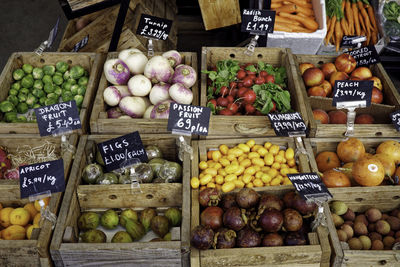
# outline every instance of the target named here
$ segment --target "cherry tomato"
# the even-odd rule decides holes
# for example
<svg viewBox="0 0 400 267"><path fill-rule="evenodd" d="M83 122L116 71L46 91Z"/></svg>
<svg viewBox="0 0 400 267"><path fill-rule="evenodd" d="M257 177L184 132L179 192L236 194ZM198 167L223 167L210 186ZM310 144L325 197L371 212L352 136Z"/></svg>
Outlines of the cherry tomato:
<svg viewBox="0 0 400 267"><path fill-rule="evenodd" d="M257 72L249 71L251 70L246 70L247 75L255 75L256 73Z"/></svg>
<svg viewBox="0 0 400 267"><path fill-rule="evenodd" d="M253 81L257 78L256 74L248 74L247 78L248 77L250 77Z"/></svg>
<svg viewBox="0 0 400 267"><path fill-rule="evenodd" d="M236 76L239 80L241 80L246 77L246 72L243 70L239 70Z"/></svg>
<svg viewBox="0 0 400 267"><path fill-rule="evenodd" d="M217 105L220 106L225 107L229 104L228 99L223 97L219 97L217 100Z"/></svg>
<svg viewBox="0 0 400 267"><path fill-rule="evenodd" d="M265 79L266 82L270 82L274 83L275 81L275 79L273 75L267 75Z"/></svg>
<svg viewBox="0 0 400 267"><path fill-rule="evenodd" d="M256 95L254 91L252 90L248 90L244 93L243 98L244 103L248 104L252 104L254 103L256 99Z"/></svg>
<svg viewBox="0 0 400 267"><path fill-rule="evenodd" d="M243 82L238 82L237 84L238 88L243 87Z"/></svg>
<svg viewBox="0 0 400 267"><path fill-rule="evenodd" d="M246 87L250 88L253 84L253 79L251 77L247 76L243 81L243 86Z"/></svg>

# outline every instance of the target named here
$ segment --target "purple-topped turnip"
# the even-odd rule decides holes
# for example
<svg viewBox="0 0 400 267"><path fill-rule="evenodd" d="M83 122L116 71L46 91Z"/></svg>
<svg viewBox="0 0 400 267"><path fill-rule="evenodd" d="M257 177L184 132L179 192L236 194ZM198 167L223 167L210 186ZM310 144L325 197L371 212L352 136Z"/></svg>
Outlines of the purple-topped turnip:
<svg viewBox="0 0 400 267"><path fill-rule="evenodd" d="M154 106L153 110L151 111L150 118L153 119L168 119L169 115L170 108L170 104L175 102L171 100L166 100Z"/></svg>
<svg viewBox="0 0 400 267"><path fill-rule="evenodd" d="M107 117L110 118L118 118L123 115L123 114L120 108L118 107L114 107L108 110L107 111Z"/></svg>
<svg viewBox="0 0 400 267"><path fill-rule="evenodd" d="M138 74L129 79L128 84L128 89L132 95L137 96L147 96L149 93L152 87L151 82L146 76L139 74Z"/></svg>
<svg viewBox="0 0 400 267"><path fill-rule="evenodd" d="M166 100L170 99L169 91L170 85L162 82L161 83L155 84L152 88L149 95L150 102L155 105Z"/></svg>
<svg viewBox="0 0 400 267"><path fill-rule="evenodd" d="M122 98L120 91L114 86L110 86L104 89L106 90L103 91L103 95L105 103L110 106L117 106Z"/></svg>
<svg viewBox="0 0 400 267"><path fill-rule="evenodd" d="M192 87L195 83L197 79L197 73L191 66L182 64L177 66L171 80L172 83L180 83L184 85L184 86L188 88Z"/></svg>
<svg viewBox="0 0 400 267"><path fill-rule="evenodd" d="M148 78L154 83L163 82L168 82L171 78L174 72L174 71L169 62L167 59L161 56L153 56L148 62L145 67L144 71L144 75Z"/></svg>
<svg viewBox="0 0 400 267"><path fill-rule="evenodd" d="M152 109L153 111L154 105L151 105L147 107L145 112L143 116L144 119L150 119L151 113Z"/></svg>
<svg viewBox="0 0 400 267"><path fill-rule="evenodd" d="M131 94L128 89L128 86L124 85L117 85L113 86L116 87L120 93L122 98L126 96L131 96Z"/></svg>
<svg viewBox="0 0 400 267"><path fill-rule="evenodd" d="M143 115L146 109L146 104L142 97L128 96L123 98L122 98L119 104L120 109L127 115L133 118L141 118Z"/></svg>
<svg viewBox="0 0 400 267"><path fill-rule="evenodd" d="M135 53L131 53L127 58L123 60L125 62L129 69L132 74L143 74L146 63L147 65L148 59L143 53L139 52L133 52Z"/></svg>
<svg viewBox="0 0 400 267"><path fill-rule="evenodd" d="M180 64L181 64L182 60L182 56L181 55L178 51L174 50L170 50L162 54L163 57L167 58L170 64L173 68Z"/></svg>
<svg viewBox="0 0 400 267"><path fill-rule="evenodd" d="M115 85L122 85L126 84L129 79L130 75L130 73L129 69L125 63L122 60L118 59L108 59L104 64L104 73L107 80L109 82Z"/></svg>
<svg viewBox="0 0 400 267"><path fill-rule="evenodd" d="M129 56L134 54L137 53L142 53L139 49L133 48L129 48L131 49L126 49L121 51L118 55L118 58L123 61L125 62L125 61Z"/></svg>
<svg viewBox="0 0 400 267"><path fill-rule="evenodd" d="M191 104L193 99L193 95L192 91L184 86L183 84L179 83L174 83L169 89L169 94L172 99L178 103L183 104Z"/></svg>

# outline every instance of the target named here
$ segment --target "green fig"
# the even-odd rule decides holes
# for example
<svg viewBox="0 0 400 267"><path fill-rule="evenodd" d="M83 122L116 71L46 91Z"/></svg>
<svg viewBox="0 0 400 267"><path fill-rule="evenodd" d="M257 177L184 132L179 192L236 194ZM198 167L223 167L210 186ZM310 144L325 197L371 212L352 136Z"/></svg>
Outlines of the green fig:
<svg viewBox="0 0 400 267"><path fill-rule="evenodd" d="M145 208L140 214L140 221L143 225L147 233L150 229L151 221L155 216L157 216L156 210L152 208Z"/></svg>
<svg viewBox="0 0 400 267"><path fill-rule="evenodd" d="M172 232L168 232L163 238L164 241L171 241L172 238L171 233Z"/></svg>
<svg viewBox="0 0 400 267"><path fill-rule="evenodd" d="M170 224L172 227L179 226L181 223L182 217L181 212L179 209L175 208L169 208L165 213L165 215L168 219Z"/></svg>
<svg viewBox="0 0 400 267"><path fill-rule="evenodd" d="M84 212L86 213L82 213L78 220L78 227L80 230L84 230L95 229L99 226L100 221L100 217L97 213L93 212Z"/></svg>
<svg viewBox="0 0 400 267"><path fill-rule="evenodd" d="M126 223L125 218L128 218L134 221L138 221L138 216L137 212L131 209L126 209L122 211L120 215L120 223L124 228Z"/></svg>
<svg viewBox="0 0 400 267"><path fill-rule="evenodd" d="M155 216L151 221L151 227L152 231L162 238L169 232L169 223L167 217L158 215L159 216Z"/></svg>
<svg viewBox="0 0 400 267"><path fill-rule="evenodd" d="M140 222L134 221L128 218L124 217L124 219L126 222L125 226L126 230L132 238L134 241L139 240L146 234L146 231L144 227Z"/></svg>
<svg viewBox="0 0 400 267"><path fill-rule="evenodd" d="M117 226L119 222L119 218L117 213L114 210L110 209L103 213L100 219L101 225L107 229L115 229Z"/></svg>
<svg viewBox="0 0 400 267"><path fill-rule="evenodd" d="M94 229L92 229L85 232L81 235L82 241L85 243L105 243L106 241L106 237L105 233L100 230Z"/></svg>
<svg viewBox="0 0 400 267"><path fill-rule="evenodd" d="M113 237L111 241L113 243L128 243L133 242L132 237L125 231L118 231Z"/></svg>

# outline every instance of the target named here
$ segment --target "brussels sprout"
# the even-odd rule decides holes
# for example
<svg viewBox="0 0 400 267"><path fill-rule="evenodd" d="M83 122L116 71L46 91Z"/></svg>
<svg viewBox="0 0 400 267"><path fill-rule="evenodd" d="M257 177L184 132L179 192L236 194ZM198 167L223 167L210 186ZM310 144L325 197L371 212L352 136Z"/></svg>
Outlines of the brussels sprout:
<svg viewBox="0 0 400 267"><path fill-rule="evenodd" d="M17 106L17 112L21 114L23 114L27 112L29 108L27 104L25 103L19 103Z"/></svg>
<svg viewBox="0 0 400 267"><path fill-rule="evenodd" d="M71 90L71 86L73 85L71 82L67 81L68 82L64 82L62 85L62 88L69 91Z"/></svg>
<svg viewBox="0 0 400 267"><path fill-rule="evenodd" d="M41 89L33 89L32 92L32 94L38 98L40 98L44 96L45 96L45 92Z"/></svg>
<svg viewBox="0 0 400 267"><path fill-rule="evenodd" d="M70 79L71 77L71 75L69 71L66 71L63 75L63 79L66 80Z"/></svg>
<svg viewBox="0 0 400 267"><path fill-rule="evenodd" d="M18 116L17 114L17 121L15 122L20 123L24 123L28 121L26 117L24 116Z"/></svg>
<svg viewBox="0 0 400 267"><path fill-rule="evenodd" d="M65 102L73 100L73 96L74 97L70 91L63 91L61 97L62 95L62 101Z"/></svg>
<svg viewBox="0 0 400 267"><path fill-rule="evenodd" d="M17 105L19 101L17 96L13 95L9 95L7 98L8 102L9 101L15 106Z"/></svg>
<svg viewBox="0 0 400 267"><path fill-rule="evenodd" d="M52 79L53 79L54 84L59 85L61 85L64 81L62 77L63 76L55 75L54 75Z"/></svg>
<svg viewBox="0 0 400 267"><path fill-rule="evenodd" d="M45 83L44 87L44 91L47 93L51 93L54 92L55 88L53 84L49 83Z"/></svg>
<svg viewBox="0 0 400 267"><path fill-rule="evenodd" d="M62 77L63 79L63 73L56 71L54 75L57 75Z"/></svg>
<svg viewBox="0 0 400 267"><path fill-rule="evenodd" d="M4 118L6 122L10 122L14 120L17 120L17 113L15 112L9 112L5 113L5 114Z"/></svg>
<svg viewBox="0 0 400 267"><path fill-rule="evenodd" d="M52 93L48 93L47 96L47 98L58 98L58 97L53 91Z"/></svg>
<svg viewBox="0 0 400 267"><path fill-rule="evenodd" d="M33 70L33 66L29 64L23 64L22 68L25 73L27 74L31 74Z"/></svg>
<svg viewBox="0 0 400 267"><path fill-rule="evenodd" d="M20 90L22 88L21 83L22 82L18 81L16 82L11 85L11 89Z"/></svg>
<svg viewBox="0 0 400 267"><path fill-rule="evenodd" d="M30 90L26 88L21 88L21 90L19 90L19 94L20 93L27 95L30 93Z"/></svg>
<svg viewBox="0 0 400 267"><path fill-rule="evenodd" d="M76 84L77 84L76 80L72 78L70 78L66 81L69 82L73 85Z"/></svg>
<svg viewBox="0 0 400 267"><path fill-rule="evenodd" d="M75 94L74 99L76 102L77 107L81 107L83 102L84 97L80 95L76 95Z"/></svg>
<svg viewBox="0 0 400 267"><path fill-rule="evenodd" d="M43 89L44 84L43 84L42 80L35 80L33 86L34 89Z"/></svg>
<svg viewBox="0 0 400 267"><path fill-rule="evenodd" d="M9 101L5 100L0 103L0 111L4 113L13 111L15 108L15 106Z"/></svg>
<svg viewBox="0 0 400 267"><path fill-rule="evenodd" d="M71 89L71 92L74 96L78 94L78 91L79 85L75 84L73 86L72 84L70 91Z"/></svg>
<svg viewBox="0 0 400 267"><path fill-rule="evenodd" d="M84 96L86 92L86 86L79 85L78 89L77 94L80 95Z"/></svg>
<svg viewBox="0 0 400 267"><path fill-rule="evenodd" d="M39 98L39 102L41 106L44 106L47 99L46 96L43 96Z"/></svg>
<svg viewBox="0 0 400 267"><path fill-rule="evenodd" d="M38 103L37 103L35 104L34 104L32 108L35 109L40 107L42 106Z"/></svg>
<svg viewBox="0 0 400 267"><path fill-rule="evenodd" d="M22 78L21 82L21 86L27 88L31 88L33 86L34 82L34 81L33 77L27 76L26 76Z"/></svg>
<svg viewBox="0 0 400 267"><path fill-rule="evenodd" d="M36 79L42 79L44 75L43 69L41 68L39 68L35 67L32 72L33 78Z"/></svg>
<svg viewBox="0 0 400 267"><path fill-rule="evenodd" d="M52 76L48 75L44 75L42 79L43 83L46 84L53 84L53 81Z"/></svg>
<svg viewBox="0 0 400 267"><path fill-rule="evenodd" d="M62 92L62 88L60 86L56 86L54 92L57 96L61 96Z"/></svg>
<svg viewBox="0 0 400 267"><path fill-rule="evenodd" d="M80 85L87 86L89 80L88 77L81 77L80 79L79 77L78 84Z"/></svg>
<svg viewBox="0 0 400 267"><path fill-rule="evenodd" d="M75 65L77 66L73 66L70 70L71 76L71 78L76 79L78 79L83 76L85 72L84 68L78 65Z"/></svg>
<svg viewBox="0 0 400 267"><path fill-rule="evenodd" d="M56 67L57 71L62 72L60 73L64 73L68 70L69 66L68 63L67 63L63 61L60 61L56 63Z"/></svg>
<svg viewBox="0 0 400 267"><path fill-rule="evenodd" d="M33 94L29 93L27 97L26 104L30 107L31 107L35 104L36 104L38 100Z"/></svg>
<svg viewBox="0 0 400 267"><path fill-rule="evenodd" d="M21 102L26 102L27 96L28 95L20 92L17 97L18 97L20 103Z"/></svg>
<svg viewBox="0 0 400 267"><path fill-rule="evenodd" d="M25 75L25 72L21 69L16 69L15 71L14 69L13 76L14 80L19 81L17 80L21 80Z"/></svg>
<svg viewBox="0 0 400 267"><path fill-rule="evenodd" d="M14 95L14 96L18 95L19 91L18 93L18 90L12 89L9 90L9 95Z"/></svg>
<svg viewBox="0 0 400 267"><path fill-rule="evenodd" d="M45 101L45 106L56 104L58 103L58 99L54 98L47 98Z"/></svg>
<svg viewBox="0 0 400 267"><path fill-rule="evenodd" d="M43 71L45 75L48 75L53 76L55 72L55 66L51 65L46 65L43 67Z"/></svg>

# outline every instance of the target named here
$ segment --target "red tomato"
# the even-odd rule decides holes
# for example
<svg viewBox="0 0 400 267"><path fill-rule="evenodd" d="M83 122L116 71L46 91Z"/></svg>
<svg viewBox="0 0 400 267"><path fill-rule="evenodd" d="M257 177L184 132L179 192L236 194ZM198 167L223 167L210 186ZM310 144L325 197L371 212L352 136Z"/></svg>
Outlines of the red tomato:
<svg viewBox="0 0 400 267"><path fill-rule="evenodd" d="M251 77L247 76L243 81L243 86L246 87L250 88L253 84L253 79Z"/></svg>
<svg viewBox="0 0 400 267"><path fill-rule="evenodd" d="M217 105L219 106L226 107L229 103L227 98L219 97L217 100Z"/></svg>
<svg viewBox="0 0 400 267"><path fill-rule="evenodd" d="M246 72L243 70L239 70L237 73L236 77L240 80L244 79L246 76Z"/></svg>
<svg viewBox="0 0 400 267"><path fill-rule="evenodd" d="M272 75L267 75L265 79L266 82L270 82L274 83L275 81L274 76Z"/></svg>
<svg viewBox="0 0 400 267"><path fill-rule="evenodd" d="M232 111L226 108L221 110L220 110L218 114L221 115L225 115L229 116L233 115Z"/></svg>
<svg viewBox="0 0 400 267"><path fill-rule="evenodd" d="M257 77L255 80L255 84L256 84L260 85L265 83L265 79L261 76Z"/></svg>
<svg viewBox="0 0 400 267"><path fill-rule="evenodd" d="M243 98L244 103L248 104L252 104L254 103L256 99L256 95L254 91L249 89L250 90L248 90L244 93Z"/></svg>
<svg viewBox="0 0 400 267"><path fill-rule="evenodd" d="M240 98L242 98L244 94L247 90L250 90L248 88L244 87L240 87L238 91L237 96Z"/></svg>

